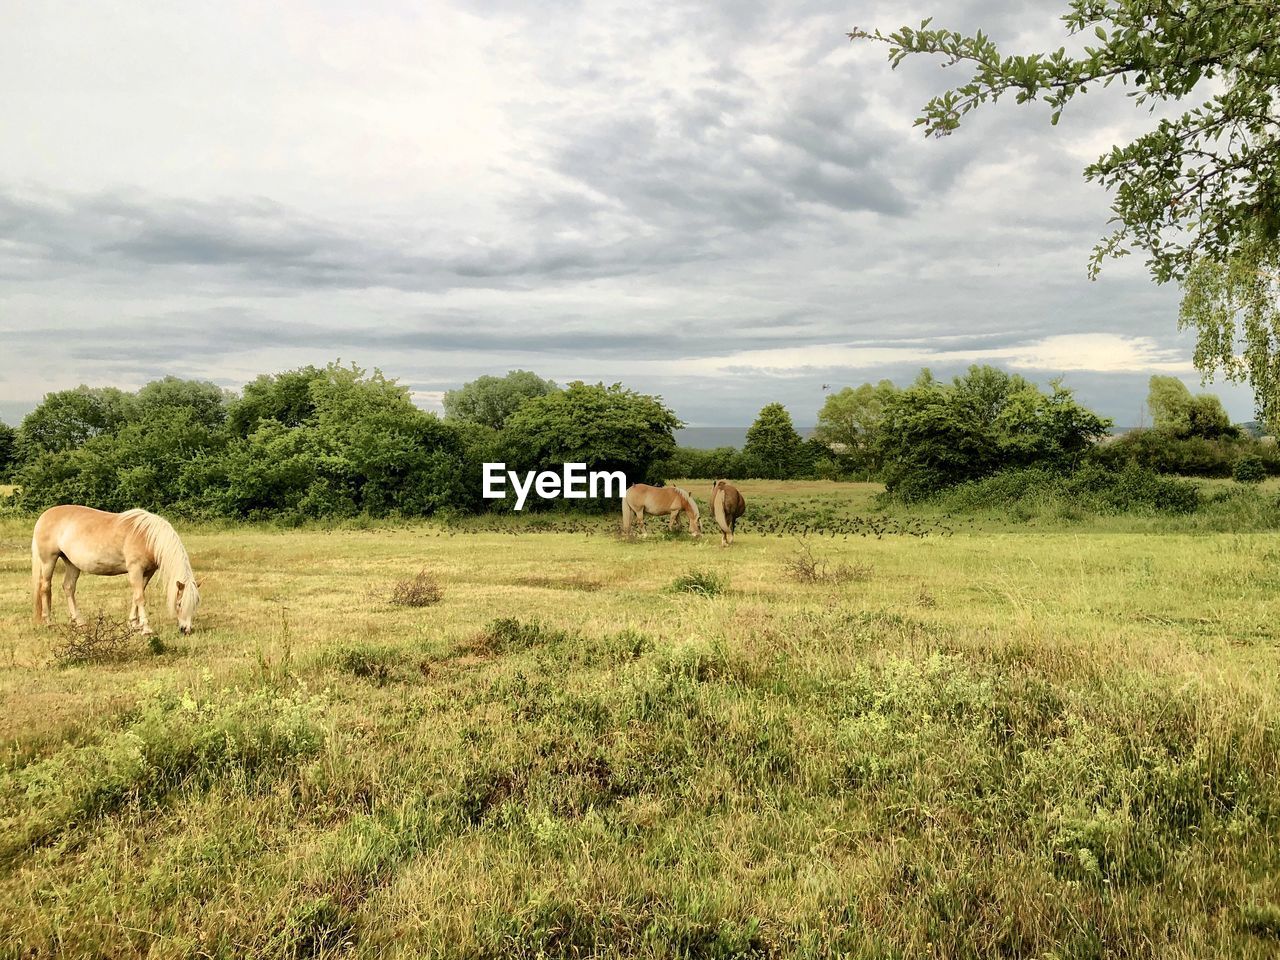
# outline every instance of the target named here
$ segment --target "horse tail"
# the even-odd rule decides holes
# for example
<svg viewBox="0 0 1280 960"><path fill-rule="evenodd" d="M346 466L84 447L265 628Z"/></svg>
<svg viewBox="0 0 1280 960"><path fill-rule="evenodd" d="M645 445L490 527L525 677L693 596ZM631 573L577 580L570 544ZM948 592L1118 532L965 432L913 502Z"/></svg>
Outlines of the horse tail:
<svg viewBox="0 0 1280 960"><path fill-rule="evenodd" d="M632 512L625 493L622 499L622 514L623 520L622 525L623 535L630 535L632 519Z"/></svg>
<svg viewBox="0 0 1280 960"><path fill-rule="evenodd" d="M725 505L726 497L725 489L717 487L713 495L712 507L714 516L718 527L724 532L728 532L730 528L726 515Z"/></svg>

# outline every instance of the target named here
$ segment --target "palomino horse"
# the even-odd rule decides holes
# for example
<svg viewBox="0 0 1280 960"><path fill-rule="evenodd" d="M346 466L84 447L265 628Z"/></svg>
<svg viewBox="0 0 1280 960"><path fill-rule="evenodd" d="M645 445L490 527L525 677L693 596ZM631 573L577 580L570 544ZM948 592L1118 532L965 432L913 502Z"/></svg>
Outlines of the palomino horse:
<svg viewBox="0 0 1280 960"><path fill-rule="evenodd" d="M713 515L722 535L722 548L732 544L737 519L745 513L745 501L738 490L726 480L721 479L714 482L711 502Z"/></svg>
<svg viewBox="0 0 1280 960"><path fill-rule="evenodd" d="M182 634L189 634L199 601L198 587L184 546L169 522L140 508L117 514L82 506L65 505L49 508L36 521L32 541L32 579L34 618L37 624L49 623L52 604L52 579L57 561L61 558L65 565L63 588L73 623L81 624L74 594L80 572L101 575L127 574L132 591L129 621L146 634L152 633L144 605L144 592L153 575L159 572L166 589L169 612L176 617Z"/></svg>
<svg viewBox="0 0 1280 960"><path fill-rule="evenodd" d="M644 518L646 514L659 515L670 515L669 530L675 530L681 511L687 515L692 536L696 538L701 534L699 512L696 502L687 491L673 486L657 487L645 484L635 484L627 490L622 502L623 524L623 535L630 535L633 514L637 521L640 533L644 535Z"/></svg>

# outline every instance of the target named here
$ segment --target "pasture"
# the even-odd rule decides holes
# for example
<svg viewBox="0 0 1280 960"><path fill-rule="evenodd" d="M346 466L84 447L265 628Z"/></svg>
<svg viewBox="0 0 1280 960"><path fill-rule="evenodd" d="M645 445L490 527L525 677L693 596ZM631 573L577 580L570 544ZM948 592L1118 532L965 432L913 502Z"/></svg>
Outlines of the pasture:
<svg viewBox="0 0 1280 960"><path fill-rule="evenodd" d="M643 543L615 538L616 517L576 526L545 518L504 518L503 523L294 530L177 525L204 585L195 634L180 637L153 584L148 600L163 643L104 662L61 664L51 656L64 634L30 627L29 520L0 519L0 957L578 957L1269 957L1280 947L1280 544L1272 533L1211 532L1173 523L1036 526L907 519L858 536L814 536L824 525L870 512L871 486L742 482L751 517L816 516L807 549L819 566L810 583L795 579L796 537L743 524L732 550L721 550L699 481L705 537L666 537L655 517ZM82 611L125 615L124 579L84 577L79 590ZM388 602L395 584L425 570L439 587L439 601L419 608ZM674 590L673 581L692 572L707 590ZM55 618L67 621L55 579Z"/></svg>

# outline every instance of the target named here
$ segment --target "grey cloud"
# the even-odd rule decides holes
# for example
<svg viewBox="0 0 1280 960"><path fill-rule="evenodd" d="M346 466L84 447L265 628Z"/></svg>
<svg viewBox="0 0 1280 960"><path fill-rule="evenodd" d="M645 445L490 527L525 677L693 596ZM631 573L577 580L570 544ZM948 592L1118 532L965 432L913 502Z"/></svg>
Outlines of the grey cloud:
<svg viewBox="0 0 1280 960"><path fill-rule="evenodd" d="M421 61L388 62L376 88L362 88L355 58L346 109L366 140L386 194L342 193L344 170L324 165L347 145L307 126L280 147L307 153L277 180L248 146L259 126L210 125L207 142L171 146L177 160L209 174L190 186L97 176L95 157L84 157L79 174L33 183L31 171L0 164L0 411L11 411L46 388L87 381L134 383L169 372L236 385L250 372L349 356L434 391L509 365L532 366L547 376L617 379L664 394L689 422L745 424L763 401L760 370L707 378L663 373L666 362L768 348L855 344L991 351L1077 330L1122 332L1176 345L1174 291L1154 289L1138 270L1109 270L1097 285L1083 278L1088 249L1105 228L1105 193L1080 181L1081 160L1063 148L1070 136L1142 123L1122 97L1094 98L1051 129L1045 111L1002 105L977 111L953 137L927 143L910 123L930 95L964 78L921 60L891 72L880 50L850 53L846 29L916 22L923 13L886 2L855 8L825 0L616 4L471 0L456 8L487 20L475 74L433 78L466 96L469 82L505 82L491 111L471 117L488 151L487 178L420 163L400 135L437 121L418 101ZM1031 34L1057 45L1052 12L1033 0L960 0L938 16L938 26L987 30L1013 54L1011 39ZM768 374L767 392L809 423L822 399L821 384L914 376L911 365ZM1124 420L1146 375L1071 375L1083 398ZM68 67L66 82L89 106L96 102L92 79ZM343 21L358 51L362 16ZM228 161L223 175L203 162L214 152ZM453 145L443 137L429 148L448 158ZM343 78L338 57L322 69Z"/></svg>

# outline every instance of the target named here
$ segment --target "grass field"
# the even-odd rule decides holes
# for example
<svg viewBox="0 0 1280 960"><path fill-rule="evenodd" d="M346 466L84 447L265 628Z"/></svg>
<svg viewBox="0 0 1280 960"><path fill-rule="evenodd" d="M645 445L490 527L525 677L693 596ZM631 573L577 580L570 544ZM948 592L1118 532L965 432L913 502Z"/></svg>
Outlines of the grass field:
<svg viewBox="0 0 1280 960"><path fill-rule="evenodd" d="M624 543L600 527L456 531L425 525L325 530L180 527L203 585L196 634L182 638L151 596L164 646L108 662L59 665L51 654L64 634L30 627L28 521L0 519L0 957L180 956L527 957L1272 957L1280 950L1280 545L1275 536L1081 524L1059 529L950 523L924 535L810 536L809 548L828 576L807 584L791 577L797 539L746 528L731 551L679 536ZM772 517L800 507L836 518L871 512L869 486L743 483L750 510ZM81 609L124 615L127 589L122 579L81 578ZM387 602L394 583L425 568L442 588L440 602L416 609ZM709 589L689 593L670 585L693 570Z"/></svg>

